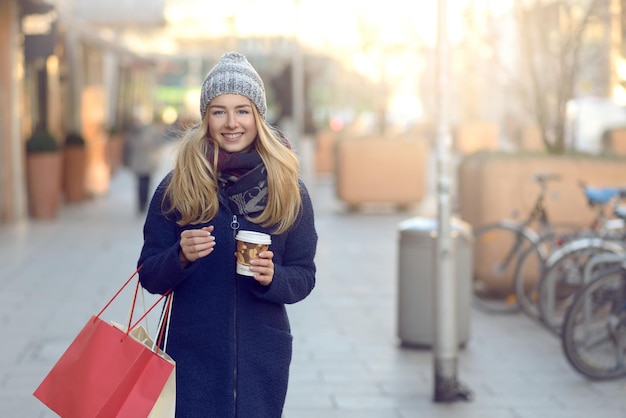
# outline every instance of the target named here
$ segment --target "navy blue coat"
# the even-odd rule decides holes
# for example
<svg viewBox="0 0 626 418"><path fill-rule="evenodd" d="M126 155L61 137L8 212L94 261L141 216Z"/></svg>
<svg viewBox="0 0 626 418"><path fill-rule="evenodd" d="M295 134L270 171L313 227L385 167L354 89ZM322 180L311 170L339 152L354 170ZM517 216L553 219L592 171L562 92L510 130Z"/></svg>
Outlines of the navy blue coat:
<svg viewBox="0 0 626 418"><path fill-rule="evenodd" d="M176 362L177 381L177 418L236 417L277 418L281 416L287 390L289 369L292 353L292 337L285 306L304 299L314 288L316 267L314 263L317 241L312 204L305 186L301 184L303 207L298 221L288 232L273 236L270 248L274 253L273 261L275 265L273 281L269 286L263 286L249 277L236 274L234 219L238 222L240 229L271 233L260 226L232 213L226 205L221 203L219 213L210 223L185 227L196 228L213 225L216 244L212 253L184 268L179 261L179 246L180 234L184 228L178 226L173 215L165 216L161 210L165 187L169 179L169 174L157 188L150 205L144 227L144 243L138 263L143 266L139 274L141 283L149 292L161 294L172 288L174 296L167 351Z"/></svg>

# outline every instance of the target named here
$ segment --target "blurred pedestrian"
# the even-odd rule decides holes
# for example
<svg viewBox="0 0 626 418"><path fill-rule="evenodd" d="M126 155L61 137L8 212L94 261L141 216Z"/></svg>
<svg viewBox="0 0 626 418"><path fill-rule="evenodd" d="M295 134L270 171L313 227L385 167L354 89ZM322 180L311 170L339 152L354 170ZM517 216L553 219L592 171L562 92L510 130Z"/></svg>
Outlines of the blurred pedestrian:
<svg viewBox="0 0 626 418"><path fill-rule="evenodd" d="M161 132L149 124L144 123L140 115L136 114L133 118L132 124L125 137L125 158L129 169L135 174L136 180L136 200L137 210L139 214L145 214L148 205L152 176L159 167L160 159L160 151L163 140Z"/></svg>
<svg viewBox="0 0 626 418"><path fill-rule="evenodd" d="M312 204L306 188L299 178L299 161L283 136L266 122L266 99L263 81L243 55L232 52L224 55L206 76L201 89L201 124L188 130L180 141L174 167L157 188L149 207L144 228L144 243L138 262L141 282L148 291L161 294L172 288L174 296L167 351L177 363L177 417L204 417L281 418L286 395L292 350L292 337L285 305L300 301L309 295L315 284L315 257L317 241ZM235 236L239 229L271 234L271 246L252 261L253 277L236 274L236 249Z"/></svg>

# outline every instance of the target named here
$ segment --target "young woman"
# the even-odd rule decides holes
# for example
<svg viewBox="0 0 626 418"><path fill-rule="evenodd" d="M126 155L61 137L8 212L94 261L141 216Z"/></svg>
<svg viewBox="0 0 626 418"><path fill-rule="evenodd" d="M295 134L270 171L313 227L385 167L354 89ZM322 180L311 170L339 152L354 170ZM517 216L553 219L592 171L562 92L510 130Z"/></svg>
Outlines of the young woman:
<svg viewBox="0 0 626 418"><path fill-rule="evenodd" d="M202 86L200 111L202 118L200 126L189 130L182 139L174 167L157 188L150 205L144 227L144 242L139 261L141 283L149 292L162 294L172 288L174 296L167 351L176 362L177 384L177 417L203 417L280 418L285 400L292 349L292 338L285 305L298 302L309 295L315 284L315 256L317 241L312 204L305 186L299 179L299 161L282 136L265 122L266 104L264 85L258 74L243 55L232 52L224 55L206 76ZM236 234L241 229L271 234L271 246L252 261L253 277L236 274Z"/></svg>

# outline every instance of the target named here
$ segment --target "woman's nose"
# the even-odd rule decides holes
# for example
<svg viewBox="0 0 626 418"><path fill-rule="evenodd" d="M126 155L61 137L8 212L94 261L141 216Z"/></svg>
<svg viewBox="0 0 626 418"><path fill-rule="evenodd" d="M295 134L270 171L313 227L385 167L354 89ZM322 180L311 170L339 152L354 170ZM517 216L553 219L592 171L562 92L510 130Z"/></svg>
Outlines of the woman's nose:
<svg viewBox="0 0 626 418"><path fill-rule="evenodd" d="M228 114L226 123L229 128L232 127L236 127L237 124L236 117L235 113L233 113L229 112Z"/></svg>

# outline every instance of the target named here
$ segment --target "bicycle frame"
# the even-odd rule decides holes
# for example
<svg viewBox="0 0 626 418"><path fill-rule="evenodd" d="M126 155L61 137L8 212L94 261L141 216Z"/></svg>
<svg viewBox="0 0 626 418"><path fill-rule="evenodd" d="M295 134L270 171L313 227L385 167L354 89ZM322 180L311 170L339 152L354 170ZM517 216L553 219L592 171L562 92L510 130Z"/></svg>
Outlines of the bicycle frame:
<svg viewBox="0 0 626 418"><path fill-rule="evenodd" d="M545 198L547 190L547 181L553 177L544 177L537 175L533 178L539 183L540 191L536 199L532 210L526 219L526 220L520 223L520 228L523 229L525 228L532 229L538 237L546 232L551 230L545 203ZM541 228L532 228L530 224L537 223ZM537 233L540 229L542 233Z"/></svg>
<svg viewBox="0 0 626 418"><path fill-rule="evenodd" d="M504 258L501 264L506 267L510 262L516 258L519 253L524 242L523 237L529 240L532 245L535 245L539 242L540 236L536 231L524 224L520 224L514 221L504 220L499 223L503 226L517 231L515 243L514 244Z"/></svg>

